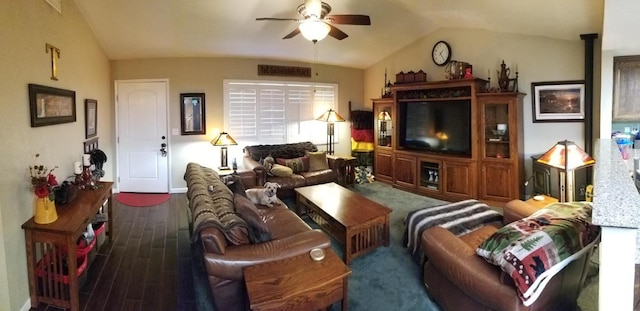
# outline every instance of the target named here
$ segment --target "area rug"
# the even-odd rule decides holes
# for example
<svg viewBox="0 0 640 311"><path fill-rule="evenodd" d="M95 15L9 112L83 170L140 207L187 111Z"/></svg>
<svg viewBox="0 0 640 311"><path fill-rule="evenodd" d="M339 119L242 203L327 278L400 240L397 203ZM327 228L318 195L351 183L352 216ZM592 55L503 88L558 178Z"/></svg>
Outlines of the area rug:
<svg viewBox="0 0 640 311"><path fill-rule="evenodd" d="M163 203L169 200L171 194L165 193L137 193L121 192L116 195L116 199L121 203L128 206L137 207L144 207L158 205Z"/></svg>

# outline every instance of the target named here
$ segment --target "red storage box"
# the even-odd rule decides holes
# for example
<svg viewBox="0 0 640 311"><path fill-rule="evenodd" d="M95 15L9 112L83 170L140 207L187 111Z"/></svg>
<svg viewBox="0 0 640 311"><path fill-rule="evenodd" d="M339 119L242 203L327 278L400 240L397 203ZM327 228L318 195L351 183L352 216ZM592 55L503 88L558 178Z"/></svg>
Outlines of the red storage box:
<svg viewBox="0 0 640 311"><path fill-rule="evenodd" d="M58 259L66 260L65 259L66 252L63 251L62 258L57 258L50 252L45 255L37 264L36 273L38 277L45 278L51 278L50 274L54 273L48 271L53 270L53 265L56 264ZM62 264L58 263L58 270L54 277L57 282L61 282L65 284L69 283L68 271L63 271L65 270ZM86 255L77 257L77 275L79 276L86 270L88 261Z"/></svg>
<svg viewBox="0 0 640 311"><path fill-rule="evenodd" d="M104 231L106 226L106 222L99 222L101 223L92 224L93 229L96 237Z"/></svg>

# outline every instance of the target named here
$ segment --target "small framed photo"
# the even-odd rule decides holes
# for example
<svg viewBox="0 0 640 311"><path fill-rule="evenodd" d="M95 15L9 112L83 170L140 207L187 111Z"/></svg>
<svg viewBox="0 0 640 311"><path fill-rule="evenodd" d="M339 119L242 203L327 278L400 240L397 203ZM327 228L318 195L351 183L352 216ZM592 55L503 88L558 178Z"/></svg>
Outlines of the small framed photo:
<svg viewBox="0 0 640 311"><path fill-rule="evenodd" d="M181 135L199 135L206 134L205 117L205 93L180 93L180 100L181 122Z"/></svg>
<svg viewBox="0 0 640 311"><path fill-rule="evenodd" d="M584 81L558 81L556 82L540 82L532 83L532 94L533 122L584 122L585 112L584 96L585 88Z"/></svg>
<svg viewBox="0 0 640 311"><path fill-rule="evenodd" d="M30 108L31 127L37 127L65 123L76 122L76 106L75 91L61 89L34 84L28 84Z"/></svg>
<svg viewBox="0 0 640 311"><path fill-rule="evenodd" d="M93 99L85 99L85 138L88 139L97 136L97 100Z"/></svg>

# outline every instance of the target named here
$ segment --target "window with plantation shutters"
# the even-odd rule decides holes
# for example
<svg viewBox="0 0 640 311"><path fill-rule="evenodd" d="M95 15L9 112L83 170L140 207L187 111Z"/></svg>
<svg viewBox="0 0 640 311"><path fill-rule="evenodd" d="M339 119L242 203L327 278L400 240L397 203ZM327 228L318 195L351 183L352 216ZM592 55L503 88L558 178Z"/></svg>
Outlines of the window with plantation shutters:
<svg viewBox="0 0 640 311"><path fill-rule="evenodd" d="M335 109L337 101L337 84L332 84L271 81L252 81L224 80L225 110L225 130L235 139L247 144L275 144L305 141L311 141L317 144L322 144L326 142L326 123L314 119L329 109Z"/></svg>

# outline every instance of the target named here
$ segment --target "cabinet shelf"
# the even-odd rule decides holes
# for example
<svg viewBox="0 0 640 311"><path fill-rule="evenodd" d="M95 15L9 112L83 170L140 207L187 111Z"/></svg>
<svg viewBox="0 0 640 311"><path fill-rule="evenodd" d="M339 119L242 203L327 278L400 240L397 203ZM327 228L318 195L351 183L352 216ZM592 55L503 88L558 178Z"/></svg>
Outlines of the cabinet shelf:
<svg viewBox="0 0 640 311"><path fill-rule="evenodd" d="M485 142L485 143L490 144L509 144L509 141L507 140L495 140L487 139Z"/></svg>
<svg viewBox="0 0 640 311"><path fill-rule="evenodd" d="M470 97L467 96L463 97L454 97L434 98L427 98L407 99L399 99L398 102L419 102L440 101L454 101L465 100L469 100L472 98Z"/></svg>

